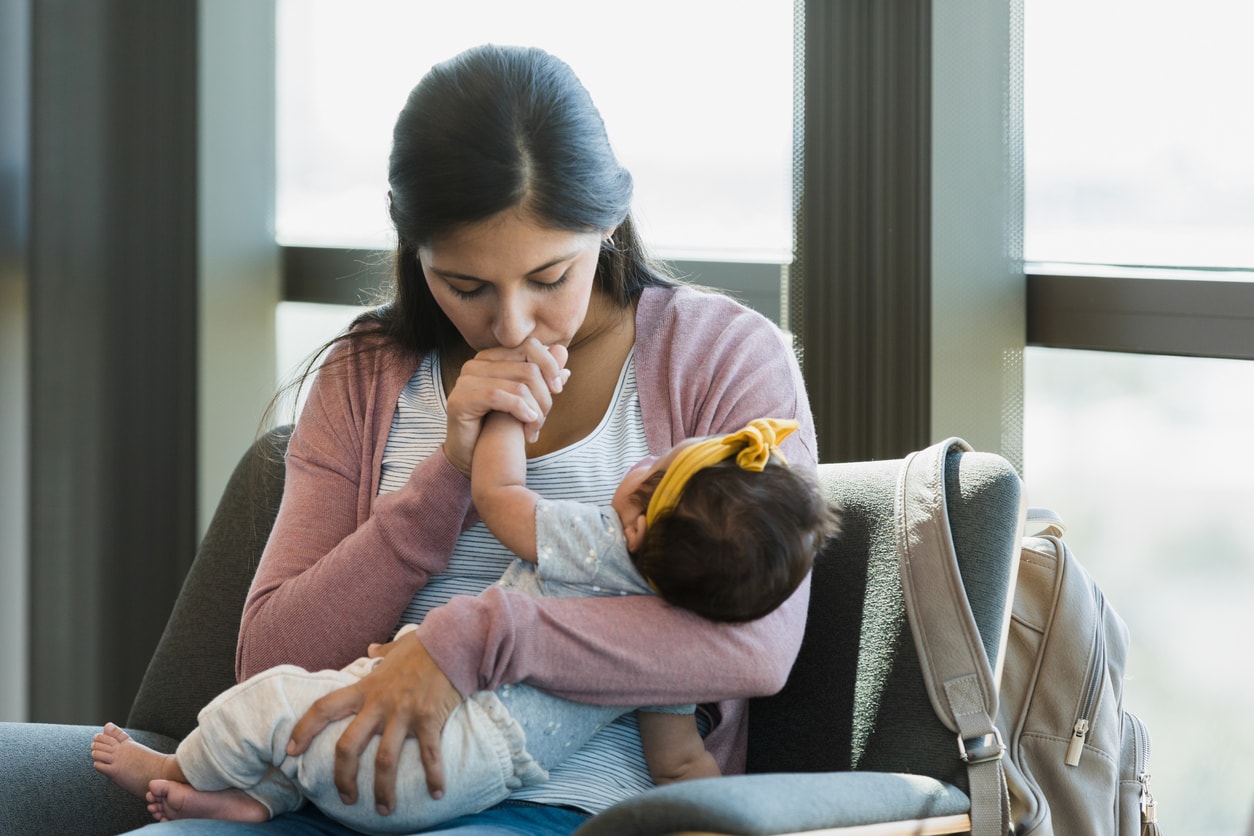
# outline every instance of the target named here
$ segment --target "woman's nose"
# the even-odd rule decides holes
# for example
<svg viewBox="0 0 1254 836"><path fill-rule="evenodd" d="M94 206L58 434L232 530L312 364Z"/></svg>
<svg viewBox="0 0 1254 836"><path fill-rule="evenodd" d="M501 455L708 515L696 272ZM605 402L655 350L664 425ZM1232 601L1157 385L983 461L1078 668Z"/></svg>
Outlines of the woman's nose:
<svg viewBox="0 0 1254 836"><path fill-rule="evenodd" d="M534 322L529 308L522 300L510 295L502 296L493 327L494 336L499 346L512 348L522 344L534 331Z"/></svg>

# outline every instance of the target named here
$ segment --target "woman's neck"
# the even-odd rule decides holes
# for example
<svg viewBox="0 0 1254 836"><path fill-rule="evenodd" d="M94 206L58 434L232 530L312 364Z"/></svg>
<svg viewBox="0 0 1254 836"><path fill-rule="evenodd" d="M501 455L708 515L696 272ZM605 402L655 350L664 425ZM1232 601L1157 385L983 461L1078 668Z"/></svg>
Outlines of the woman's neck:
<svg viewBox="0 0 1254 836"><path fill-rule="evenodd" d="M527 445L527 457L534 457L562 449L588 436L599 425L611 403L622 368L633 347L635 338L635 304L625 308L602 312L587 331L570 343L567 365L572 374L561 392L555 396L554 403L536 443Z"/></svg>

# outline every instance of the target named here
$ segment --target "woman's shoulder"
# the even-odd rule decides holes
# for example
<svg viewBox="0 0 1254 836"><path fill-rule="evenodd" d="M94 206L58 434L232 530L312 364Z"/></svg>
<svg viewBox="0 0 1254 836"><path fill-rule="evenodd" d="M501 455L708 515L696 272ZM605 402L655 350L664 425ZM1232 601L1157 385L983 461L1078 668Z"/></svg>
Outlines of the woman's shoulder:
<svg viewBox="0 0 1254 836"><path fill-rule="evenodd" d="M354 324L327 352L321 370L338 371L359 382L368 381L373 378L401 374L408 378L423 356L401 345L383 333L359 322Z"/></svg>
<svg viewBox="0 0 1254 836"><path fill-rule="evenodd" d="M685 345L712 347L711 340L732 337L753 341L760 339L784 342L782 333L776 324L763 315L722 292L688 285L646 289L640 299L637 310L637 345L648 351L662 344L678 347Z"/></svg>
<svg viewBox="0 0 1254 836"><path fill-rule="evenodd" d="M663 449L684 437L734 431L749 420L767 415L798 418L808 428L796 436L812 437L813 432L798 362L787 335L765 316L724 295L685 287L643 294L637 310L636 380L652 449ZM813 447L803 437L785 444ZM813 460L813 453L798 452L798 460Z"/></svg>
<svg viewBox="0 0 1254 836"><path fill-rule="evenodd" d="M308 401L317 403L319 412L346 420L360 420L363 415L389 414L387 407L398 397L401 390L417 368L422 356L399 345L382 334L356 325L329 348L316 374Z"/></svg>
<svg viewBox="0 0 1254 836"><path fill-rule="evenodd" d="M670 287L649 287L642 293L636 314L636 321L647 327L655 325L662 328L679 321L692 325L714 325L721 322L743 321L758 326L774 326L765 316L719 290L693 285L677 285Z"/></svg>

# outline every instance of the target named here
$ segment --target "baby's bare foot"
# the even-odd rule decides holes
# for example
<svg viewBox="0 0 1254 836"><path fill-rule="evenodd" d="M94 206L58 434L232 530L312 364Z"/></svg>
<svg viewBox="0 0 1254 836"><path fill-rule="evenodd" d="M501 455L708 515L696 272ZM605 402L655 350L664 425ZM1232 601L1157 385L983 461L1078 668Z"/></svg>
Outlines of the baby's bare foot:
<svg viewBox="0 0 1254 836"><path fill-rule="evenodd" d="M174 756L158 752L137 742L115 724L109 723L93 738L91 753L95 768L107 776L124 789L140 798L144 798L150 782L157 778L182 776Z"/></svg>
<svg viewBox="0 0 1254 836"><path fill-rule="evenodd" d="M230 789L219 791L199 791L185 783L162 779L152 780L147 794L148 810L158 822L188 818L205 818L244 822L264 822L270 818L268 808L239 789Z"/></svg>

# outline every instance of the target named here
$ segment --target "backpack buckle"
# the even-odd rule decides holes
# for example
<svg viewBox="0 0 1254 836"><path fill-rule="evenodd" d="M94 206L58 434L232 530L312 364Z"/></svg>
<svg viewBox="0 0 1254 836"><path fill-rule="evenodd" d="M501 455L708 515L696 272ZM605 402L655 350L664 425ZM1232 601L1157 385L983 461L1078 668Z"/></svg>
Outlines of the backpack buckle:
<svg viewBox="0 0 1254 836"><path fill-rule="evenodd" d="M958 738L958 745L960 757L963 762L969 764L976 764L999 760L1003 757L1006 748L999 729L995 725L990 733L965 741L960 734Z"/></svg>

